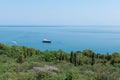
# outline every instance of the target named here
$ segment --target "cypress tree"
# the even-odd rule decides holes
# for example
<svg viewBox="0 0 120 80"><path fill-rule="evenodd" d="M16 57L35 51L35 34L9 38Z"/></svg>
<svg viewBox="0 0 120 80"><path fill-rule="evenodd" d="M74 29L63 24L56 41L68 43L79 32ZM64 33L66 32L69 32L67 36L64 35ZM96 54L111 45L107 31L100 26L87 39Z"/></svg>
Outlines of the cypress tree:
<svg viewBox="0 0 120 80"><path fill-rule="evenodd" d="M78 54L74 53L74 65L77 66L77 55Z"/></svg>
<svg viewBox="0 0 120 80"><path fill-rule="evenodd" d="M113 58L110 63L112 65L114 65L115 61Z"/></svg>
<svg viewBox="0 0 120 80"><path fill-rule="evenodd" d="M70 62L73 63L73 57L74 59L73 52L74 51L71 51L70 58Z"/></svg>
<svg viewBox="0 0 120 80"><path fill-rule="evenodd" d="M92 59L91 65L94 65L95 63L95 57L94 59L95 55L93 52L91 57Z"/></svg>

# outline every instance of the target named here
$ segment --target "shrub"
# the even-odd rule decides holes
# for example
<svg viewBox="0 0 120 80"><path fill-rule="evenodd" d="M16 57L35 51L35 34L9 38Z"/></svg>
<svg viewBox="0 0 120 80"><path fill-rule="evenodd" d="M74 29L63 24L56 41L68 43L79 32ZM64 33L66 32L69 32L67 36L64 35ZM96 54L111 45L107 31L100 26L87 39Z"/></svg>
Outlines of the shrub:
<svg viewBox="0 0 120 80"><path fill-rule="evenodd" d="M49 80L51 76L48 72L41 71L37 74L36 79L37 80Z"/></svg>

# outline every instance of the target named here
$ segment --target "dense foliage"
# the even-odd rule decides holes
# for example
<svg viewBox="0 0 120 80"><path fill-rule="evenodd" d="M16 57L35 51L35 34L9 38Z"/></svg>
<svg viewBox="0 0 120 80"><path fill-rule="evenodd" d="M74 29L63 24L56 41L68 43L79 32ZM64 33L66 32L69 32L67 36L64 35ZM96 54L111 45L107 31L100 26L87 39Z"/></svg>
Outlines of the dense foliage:
<svg viewBox="0 0 120 80"><path fill-rule="evenodd" d="M0 80L119 80L120 78L120 53L116 52L115 52L111 54L108 53L104 54L98 54L94 52L91 50L77 51L75 52L71 51L71 53L67 53L61 50L55 51L48 51L50 50L43 51L37 50L33 48L29 48L24 46L9 46L4 44L0 44ZM44 65L48 65L57 67L58 69L58 71L54 74L49 71L41 71L37 72L33 71L33 68L36 67L43 67Z"/></svg>

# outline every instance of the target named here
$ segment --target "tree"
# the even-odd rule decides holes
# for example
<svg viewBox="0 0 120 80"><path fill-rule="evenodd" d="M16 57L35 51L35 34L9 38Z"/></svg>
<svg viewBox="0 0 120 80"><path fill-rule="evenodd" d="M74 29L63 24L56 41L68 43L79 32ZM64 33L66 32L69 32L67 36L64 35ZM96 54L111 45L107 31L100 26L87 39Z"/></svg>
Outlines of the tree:
<svg viewBox="0 0 120 80"><path fill-rule="evenodd" d="M74 54L73 56L74 52L72 51L71 50L70 58L70 62L73 63L74 61Z"/></svg>
<svg viewBox="0 0 120 80"><path fill-rule="evenodd" d="M112 52L112 56L113 58L120 57L120 54L118 52L114 52L113 54Z"/></svg>
<svg viewBox="0 0 120 80"><path fill-rule="evenodd" d="M93 51L91 50L85 50L82 52L84 56L91 57L92 57L93 53Z"/></svg>
<svg viewBox="0 0 120 80"><path fill-rule="evenodd" d="M91 66L92 65L96 64L95 63L95 53L93 51L92 55L91 59L92 58Z"/></svg>
<svg viewBox="0 0 120 80"><path fill-rule="evenodd" d="M108 52L105 57L106 60L109 61L113 58L112 57Z"/></svg>
<svg viewBox="0 0 120 80"><path fill-rule="evenodd" d="M61 61L65 60L65 56L63 51L62 50L58 50L59 61Z"/></svg>
<svg viewBox="0 0 120 80"><path fill-rule="evenodd" d="M114 65L115 61L113 58L110 62L111 65Z"/></svg>
<svg viewBox="0 0 120 80"><path fill-rule="evenodd" d="M47 50L46 50L44 54L45 56L45 61L47 62L51 62L55 60L56 60L56 59L55 55L51 52Z"/></svg>
<svg viewBox="0 0 120 80"><path fill-rule="evenodd" d="M78 54L74 53L74 57L73 60L74 58L73 62L74 60L74 65L77 66L77 55Z"/></svg>
<svg viewBox="0 0 120 80"><path fill-rule="evenodd" d="M42 52L40 50L36 50L36 55L38 55Z"/></svg>
<svg viewBox="0 0 120 80"><path fill-rule="evenodd" d="M24 57L22 52L18 57L17 59L17 63L21 63L21 65L24 61Z"/></svg>

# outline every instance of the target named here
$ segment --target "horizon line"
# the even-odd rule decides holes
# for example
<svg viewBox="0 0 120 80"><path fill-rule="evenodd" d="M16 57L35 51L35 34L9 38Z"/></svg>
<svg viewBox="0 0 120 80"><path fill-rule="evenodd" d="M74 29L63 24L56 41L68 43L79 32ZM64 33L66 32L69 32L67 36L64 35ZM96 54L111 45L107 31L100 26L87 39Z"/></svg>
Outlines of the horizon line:
<svg viewBox="0 0 120 80"><path fill-rule="evenodd" d="M72 27L72 26L76 27L83 26L120 26L120 25L21 25L17 24L19 25L0 25L0 27L55 27L59 26L62 27L62 26L64 27L67 26L65 27L70 26Z"/></svg>

